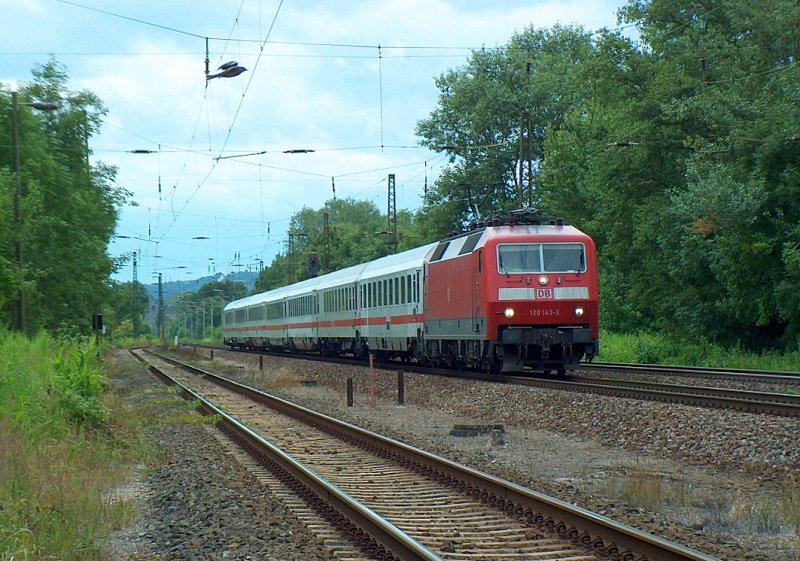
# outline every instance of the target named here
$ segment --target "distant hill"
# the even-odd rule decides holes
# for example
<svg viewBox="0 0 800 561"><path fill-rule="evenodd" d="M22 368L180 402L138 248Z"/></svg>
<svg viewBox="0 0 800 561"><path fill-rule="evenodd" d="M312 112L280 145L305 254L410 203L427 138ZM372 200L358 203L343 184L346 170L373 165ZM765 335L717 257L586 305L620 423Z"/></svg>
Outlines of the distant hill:
<svg viewBox="0 0 800 561"><path fill-rule="evenodd" d="M179 294L186 292L193 292L209 282L225 280L243 282L247 287L251 291L259 273L250 271L243 271L226 274L220 273L192 280L186 280L163 282L163 295L166 309L168 308ZM157 301L158 297L158 283L145 285L152 301Z"/></svg>

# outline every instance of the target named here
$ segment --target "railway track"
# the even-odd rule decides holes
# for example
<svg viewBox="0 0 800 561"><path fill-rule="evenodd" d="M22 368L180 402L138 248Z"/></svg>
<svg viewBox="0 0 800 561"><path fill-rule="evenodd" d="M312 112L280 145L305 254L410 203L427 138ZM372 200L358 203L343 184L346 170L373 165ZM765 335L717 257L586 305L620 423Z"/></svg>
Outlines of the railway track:
<svg viewBox="0 0 800 561"><path fill-rule="evenodd" d="M747 382L775 384L800 384L800 373L794 372L715 368L694 367L675 365L647 365L623 363L600 362L584 363L584 369L622 373L638 373L664 375L676 377L683 377L704 378L742 382Z"/></svg>
<svg viewBox="0 0 800 561"><path fill-rule="evenodd" d="M563 378L549 378L522 376L500 376L477 372L426 368L412 364L388 362L379 364L380 368L498 383L514 384L533 387L593 393L611 396L734 410L791 417L800 417L800 378L796 379L798 393L771 392L642 381L616 378L595 378L576 375ZM338 363L351 364L363 367L364 362L346 358L329 359L310 354L299 357L308 360L334 360ZM758 377L763 384L776 381L763 373ZM295 354L275 353L274 357L295 358ZM792 377L777 375L784 384L792 382ZM202 348L227 351L224 347L196 346ZM695 369L682 369L683 376L690 376ZM666 368L659 373L672 372ZM729 371L728 376L734 376L734 371ZM700 370L705 373L713 371Z"/></svg>
<svg viewBox="0 0 800 561"><path fill-rule="evenodd" d="M616 560L710 561L714 558L607 519L603 517L385 437L348 424L166 357L148 357L152 371L170 383L179 384L187 398L198 400L200 411L218 416L218 425L245 445L250 454L276 467L282 484L301 493L316 515L351 538L350 557L359 551L368 551L373 559L567 559L575 561Z"/></svg>

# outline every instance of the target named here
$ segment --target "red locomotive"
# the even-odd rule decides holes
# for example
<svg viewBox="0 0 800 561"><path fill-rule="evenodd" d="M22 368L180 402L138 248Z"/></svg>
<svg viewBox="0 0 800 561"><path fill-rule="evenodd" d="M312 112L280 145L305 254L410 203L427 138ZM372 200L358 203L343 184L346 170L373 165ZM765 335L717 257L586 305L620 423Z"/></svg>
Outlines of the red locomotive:
<svg viewBox="0 0 800 561"><path fill-rule="evenodd" d="M563 372L575 368L581 359L591 360L598 353L598 283L595 246L590 237L575 228L541 216L537 211L525 209L491 217L471 230L448 239L228 303L223 318L223 340L228 346L313 351L329 354L351 353L362 356L371 352L383 359L395 357L451 367L473 367L495 372L521 372L527 369Z"/></svg>

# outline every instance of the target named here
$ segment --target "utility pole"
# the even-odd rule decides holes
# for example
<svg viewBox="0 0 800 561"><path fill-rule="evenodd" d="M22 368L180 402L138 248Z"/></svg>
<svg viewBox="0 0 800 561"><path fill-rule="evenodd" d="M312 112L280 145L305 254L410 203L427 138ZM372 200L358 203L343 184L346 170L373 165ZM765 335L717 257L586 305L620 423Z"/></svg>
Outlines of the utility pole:
<svg viewBox="0 0 800 561"><path fill-rule="evenodd" d="M26 304L24 287L22 282L24 278L24 261L22 223L22 212L21 208L22 198L21 163L19 141L19 121L18 92L12 90L11 94L12 102L11 118L12 136L12 161L15 178L14 204L15 248L15 254L18 265L19 283L16 305L16 326L18 331L22 332L26 331ZM35 109L51 111L58 109L56 103L46 102L29 102L21 104Z"/></svg>
<svg viewBox="0 0 800 561"><path fill-rule="evenodd" d="M134 250L132 263L133 269L131 290L132 296L132 319L133 337L137 339L139 332L139 319L138 306L136 300L138 277L138 271L137 252Z"/></svg>
<svg viewBox="0 0 800 561"><path fill-rule="evenodd" d="M330 270L330 250L329 252L330 244L330 213L326 210L323 215L324 219L323 226L323 244L322 268L323 272Z"/></svg>
<svg viewBox="0 0 800 561"><path fill-rule="evenodd" d="M528 197L530 205L532 198L532 167L530 159L530 115L527 111L523 111L520 116L519 156L518 165L519 165L518 180L518 204L519 208L523 208L524 196L524 188L526 175L527 175L528 187L529 192Z"/></svg>
<svg viewBox="0 0 800 561"><path fill-rule="evenodd" d="M22 186L21 181L19 143L17 91L11 92L12 100L12 113L11 117L12 131L12 155L15 180L14 209L15 239L15 254L18 265L20 277L16 305L16 326L18 331L24 332L26 328L26 315L25 292L21 283L24 266L21 209Z"/></svg>
<svg viewBox="0 0 800 561"><path fill-rule="evenodd" d="M164 338L164 307L163 292L162 273L158 272L158 313L157 317L158 327L158 333L159 337L163 342Z"/></svg>
<svg viewBox="0 0 800 561"><path fill-rule="evenodd" d="M396 198L395 174L388 174L388 208L387 213L388 229L388 233L390 237L389 244L389 253L393 254L397 253L398 249Z"/></svg>

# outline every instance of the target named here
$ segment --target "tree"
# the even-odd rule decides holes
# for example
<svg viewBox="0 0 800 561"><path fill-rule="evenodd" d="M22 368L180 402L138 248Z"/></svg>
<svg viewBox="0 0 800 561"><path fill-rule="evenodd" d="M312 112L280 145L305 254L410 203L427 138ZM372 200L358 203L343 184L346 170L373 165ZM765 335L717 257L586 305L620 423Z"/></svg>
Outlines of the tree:
<svg viewBox="0 0 800 561"><path fill-rule="evenodd" d="M796 59L800 38L794 23L800 12L796 2L780 2L780 8L750 0L730 6L678 0L631 1L622 11L622 23L637 23L643 43L639 45L611 33L598 40L596 62L582 68L589 88L584 90L584 100L547 139L543 200L555 210L580 217L581 223L598 240L603 267L605 314L616 327L653 326L684 336L699 337L760 349L782 343L790 347L798 345L798 311L789 285L796 277L797 224L800 217L800 148L794 139L799 121Z"/></svg>
<svg viewBox="0 0 800 561"><path fill-rule="evenodd" d="M358 201L351 199L334 199L326 202L324 206L317 210L305 207L292 216L288 230L288 238L285 252L277 256L260 274L255 284L254 292L261 292L302 280L309 277L308 264L308 254L316 253L321 263L320 274L337 270L386 255L389 250L387 220L371 201ZM426 241L415 223L414 216L409 211L399 211L397 215L399 251L418 246Z"/></svg>
<svg viewBox="0 0 800 561"><path fill-rule="evenodd" d="M19 99L54 103L58 110L39 113L20 103L17 113L19 126L22 196L21 236L25 249L23 270L18 269L12 242L18 235L14 220L3 220L0 226L0 287L4 296L0 304L0 321L12 323L15 295L24 290L27 309L28 330L66 328L86 331L90 330L92 313L99 312L111 292L108 280L116 265L107 252L107 245L114 231L119 208L130 194L114 183L116 169L101 163L89 164L88 139L98 130L106 111L98 97L88 91L74 92L67 90L67 74L63 67L52 60L33 70L33 81L19 86ZM14 183L10 130L11 110L10 95L0 86L0 144L9 148L0 151L0 201L11 201Z"/></svg>
<svg viewBox="0 0 800 561"><path fill-rule="evenodd" d="M228 302L245 297L248 293L245 284L237 281L222 280L208 282L195 291L180 293L172 307L173 313L166 321L165 330L167 337L192 338L221 338L222 310Z"/></svg>
<svg viewBox="0 0 800 561"><path fill-rule="evenodd" d="M110 287L111 296L108 301L104 323L109 326L115 338L136 337L148 334L149 328L144 321L144 317L150 307L150 297L146 287L138 281L121 283L111 280Z"/></svg>
<svg viewBox="0 0 800 561"><path fill-rule="evenodd" d="M529 28L513 36L508 45L497 49L474 51L465 67L447 72L436 80L440 93L438 106L429 117L418 122L417 133L425 146L447 151L451 165L428 192L420 219L426 227L435 229L436 237L442 237L476 218L476 210L483 215L522 206L538 206L541 169L544 157L544 142L549 127L559 126L566 112L580 100L580 85L575 67L591 57L593 52L590 35L581 28L556 26L550 30Z"/></svg>

